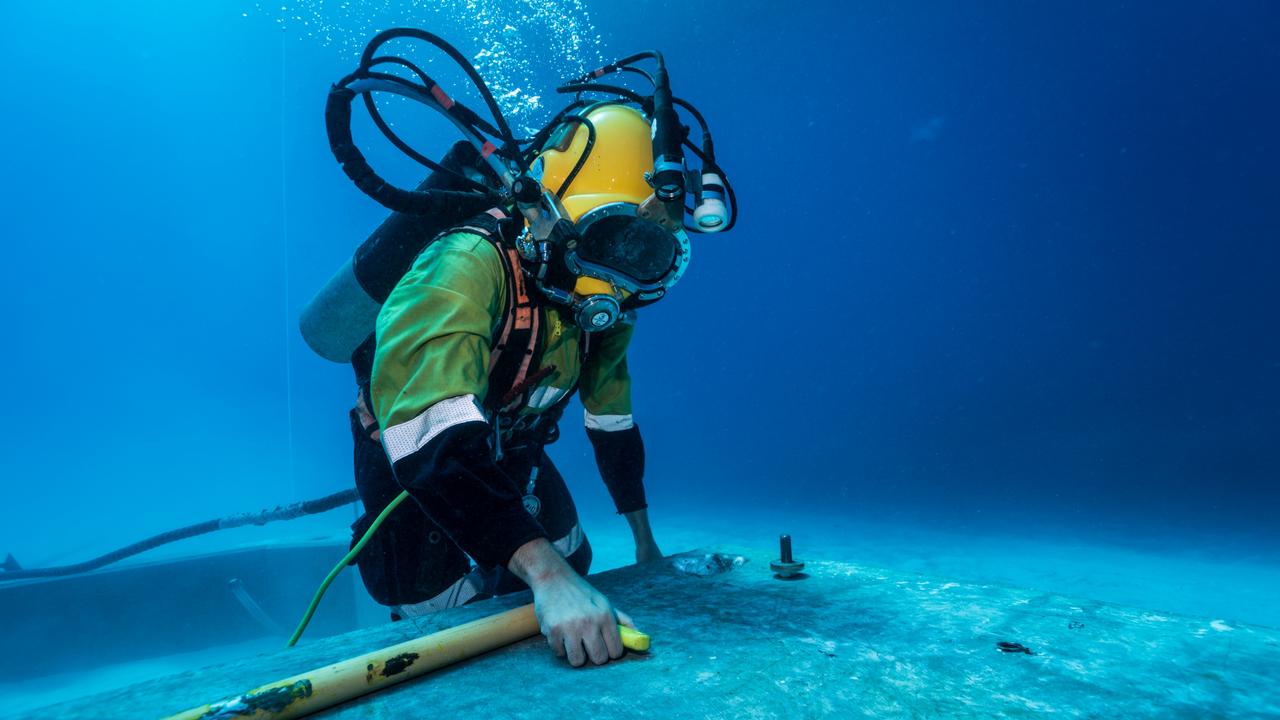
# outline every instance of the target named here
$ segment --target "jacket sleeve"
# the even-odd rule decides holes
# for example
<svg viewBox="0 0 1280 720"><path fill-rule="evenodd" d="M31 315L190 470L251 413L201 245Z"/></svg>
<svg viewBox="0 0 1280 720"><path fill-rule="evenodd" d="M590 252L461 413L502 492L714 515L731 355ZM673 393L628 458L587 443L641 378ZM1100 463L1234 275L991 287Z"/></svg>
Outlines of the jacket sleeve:
<svg viewBox="0 0 1280 720"><path fill-rule="evenodd" d="M580 395L585 411L585 424L601 476L619 514L647 508L643 481L645 456L642 438L632 415L631 398L631 382L627 364L627 351L635 326L627 323L593 337L594 344L582 372Z"/></svg>
<svg viewBox="0 0 1280 720"><path fill-rule="evenodd" d="M433 241L391 293L377 318L377 342L369 388L374 411L382 430L382 442L398 481L436 524L479 564L486 567L505 566L520 545L547 533L523 508L519 487L491 458L488 441L490 428L480 403L487 389L490 336L504 304L505 284L500 257L487 240L473 234L457 233Z"/></svg>

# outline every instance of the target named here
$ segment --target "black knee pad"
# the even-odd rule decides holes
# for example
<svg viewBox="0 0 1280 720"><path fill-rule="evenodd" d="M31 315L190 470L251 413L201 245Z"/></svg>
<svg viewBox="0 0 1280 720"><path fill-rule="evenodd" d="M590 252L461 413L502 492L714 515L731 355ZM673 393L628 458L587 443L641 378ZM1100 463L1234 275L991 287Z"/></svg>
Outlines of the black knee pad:
<svg viewBox="0 0 1280 720"><path fill-rule="evenodd" d="M393 510L355 559L363 582L371 597L382 605L414 604L431 599L447 589L470 571L471 564L465 553L431 522L411 499ZM366 513L353 526L352 547L365 534L375 517L375 513Z"/></svg>

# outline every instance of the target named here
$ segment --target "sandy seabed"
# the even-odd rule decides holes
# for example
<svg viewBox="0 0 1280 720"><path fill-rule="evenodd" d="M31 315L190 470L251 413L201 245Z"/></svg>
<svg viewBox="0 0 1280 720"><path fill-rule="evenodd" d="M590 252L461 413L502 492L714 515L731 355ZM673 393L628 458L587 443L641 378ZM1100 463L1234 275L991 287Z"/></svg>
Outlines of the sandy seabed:
<svg viewBox="0 0 1280 720"><path fill-rule="evenodd" d="M1012 533L979 533L947 531L901 523L888 523L794 512L720 511L716 514L653 510L653 522L660 547L668 554L701 547L726 550L775 547L780 533L791 534L797 560L852 562L862 566L881 567L959 582L997 583L1169 613L1202 617L1216 622L1280 627L1280 563L1259 552L1249 555L1203 541L1195 550L1152 549L1059 537L1043 532L1034 537ZM254 655L280 646L280 638L264 638L250 642L119 664L84 672L0 685L0 703L6 712L19 712L160 676ZM584 512L583 523L594 548L593 573L627 565L634 560L634 548L625 522L609 512ZM368 613L371 622L380 622L381 613ZM643 627L643 616L634 618Z"/></svg>

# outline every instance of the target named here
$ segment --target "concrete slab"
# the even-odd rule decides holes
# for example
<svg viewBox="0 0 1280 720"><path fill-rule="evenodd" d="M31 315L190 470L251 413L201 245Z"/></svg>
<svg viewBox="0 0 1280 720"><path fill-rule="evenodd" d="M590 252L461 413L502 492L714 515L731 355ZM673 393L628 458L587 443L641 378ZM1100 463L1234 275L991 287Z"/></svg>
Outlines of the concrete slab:
<svg viewBox="0 0 1280 720"><path fill-rule="evenodd" d="M777 581L768 570L769 552L686 553L649 566L624 568L595 576L592 581L654 638L651 652L598 668L572 669L553 656L539 637L315 716L326 718L499 717L688 718L944 717L977 718L1053 715L1064 717L1259 718L1280 716L1280 631L1170 615L996 585L975 585L836 562L811 563L803 580ZM467 606L412 623L396 623L319 640L298 648L148 682L35 712L27 717L92 718L157 718L292 674L528 602L524 593ZM1019 643L1032 653L1000 651L997 642Z"/></svg>

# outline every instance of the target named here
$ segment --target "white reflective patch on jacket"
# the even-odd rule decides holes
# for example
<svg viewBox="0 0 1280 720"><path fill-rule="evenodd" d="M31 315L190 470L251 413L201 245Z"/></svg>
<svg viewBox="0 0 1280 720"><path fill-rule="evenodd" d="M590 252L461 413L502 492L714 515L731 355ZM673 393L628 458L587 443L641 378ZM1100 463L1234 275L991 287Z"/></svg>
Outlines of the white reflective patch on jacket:
<svg viewBox="0 0 1280 720"><path fill-rule="evenodd" d="M630 429L635 425L632 414L618 415L594 415L588 411L584 411L585 427L588 429L612 432Z"/></svg>
<svg viewBox="0 0 1280 720"><path fill-rule="evenodd" d="M484 585L483 574L479 569L475 569L457 581L433 598L415 604L392 606L402 617L411 618L422 617L437 612L462 605L477 595Z"/></svg>
<svg viewBox="0 0 1280 720"><path fill-rule="evenodd" d="M553 406L563 398L569 391L569 389L552 387L537 387L530 395L527 403L527 407L534 410L539 411L545 410Z"/></svg>
<svg viewBox="0 0 1280 720"><path fill-rule="evenodd" d="M567 558L579 549L583 542L585 535L580 524L575 524L573 528L563 537L556 540L552 543L559 554Z"/></svg>
<svg viewBox="0 0 1280 720"><path fill-rule="evenodd" d="M468 394L439 401L415 417L405 422L382 430L382 442L390 460L394 463L423 448L443 431L451 427L469 422L486 422L486 417L475 395Z"/></svg>

